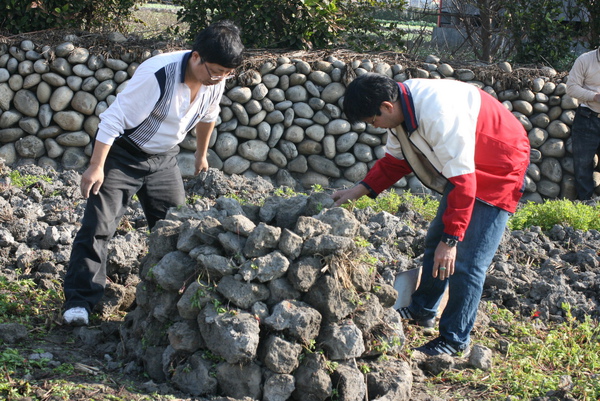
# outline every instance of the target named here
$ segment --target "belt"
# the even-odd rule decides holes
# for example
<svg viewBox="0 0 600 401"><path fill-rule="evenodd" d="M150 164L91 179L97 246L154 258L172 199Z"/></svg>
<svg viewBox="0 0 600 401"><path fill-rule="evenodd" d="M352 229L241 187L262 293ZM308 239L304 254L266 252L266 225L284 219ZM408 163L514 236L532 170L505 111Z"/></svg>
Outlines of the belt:
<svg viewBox="0 0 600 401"><path fill-rule="evenodd" d="M113 142L131 154L135 156L142 157L148 157L152 155L145 152L129 138L126 136L120 136Z"/></svg>

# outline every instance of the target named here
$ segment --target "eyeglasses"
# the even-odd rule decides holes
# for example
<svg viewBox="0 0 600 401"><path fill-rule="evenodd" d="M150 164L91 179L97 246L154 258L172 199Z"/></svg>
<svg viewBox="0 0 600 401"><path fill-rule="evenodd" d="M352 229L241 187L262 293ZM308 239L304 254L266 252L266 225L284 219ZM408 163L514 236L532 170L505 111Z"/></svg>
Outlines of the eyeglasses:
<svg viewBox="0 0 600 401"><path fill-rule="evenodd" d="M371 121L370 124L373 125L375 124L375 121L377 117L377 115L375 115Z"/></svg>
<svg viewBox="0 0 600 401"><path fill-rule="evenodd" d="M209 76L210 80L213 81L228 80L234 77L234 71L229 72L227 75L214 75L210 70L207 65L207 64L204 60L203 62L204 64Z"/></svg>

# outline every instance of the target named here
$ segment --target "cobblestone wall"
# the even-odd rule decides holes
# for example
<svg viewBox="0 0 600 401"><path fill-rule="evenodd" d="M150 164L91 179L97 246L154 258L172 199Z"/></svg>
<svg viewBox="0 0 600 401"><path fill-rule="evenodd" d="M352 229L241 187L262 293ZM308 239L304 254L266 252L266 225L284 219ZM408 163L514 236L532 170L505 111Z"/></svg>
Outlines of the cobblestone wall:
<svg viewBox="0 0 600 401"><path fill-rule="evenodd" d="M578 102L566 95L565 73L558 73L549 67L536 70L513 69L508 62L486 67L456 68L432 55L422 62L396 61L374 55L370 58L353 59L330 55L317 59L288 54L263 59L239 71L237 78L230 81L221 104L222 110L210 142L209 164L229 174L258 175L270 178L276 185L294 186L299 183L308 188L316 183L328 188L349 185L363 178L375 161L383 156L386 132L363 123L351 125L342 117L341 102L347 85L354 77L369 71L385 74L400 82L410 78L456 79L476 85L496 97L518 118L527 130L532 147L525 199L537 201L547 198L575 198L570 136L570 128ZM51 48L25 40L15 44L0 44L0 156L9 164L29 162L56 168L83 169L87 165L100 115L124 88L139 64L160 51L103 56L68 41ZM192 131L181 145L180 166L184 177L193 174L195 142ZM408 176L394 185L398 188L420 191L424 188L415 177ZM600 185L600 171L595 175Z"/></svg>

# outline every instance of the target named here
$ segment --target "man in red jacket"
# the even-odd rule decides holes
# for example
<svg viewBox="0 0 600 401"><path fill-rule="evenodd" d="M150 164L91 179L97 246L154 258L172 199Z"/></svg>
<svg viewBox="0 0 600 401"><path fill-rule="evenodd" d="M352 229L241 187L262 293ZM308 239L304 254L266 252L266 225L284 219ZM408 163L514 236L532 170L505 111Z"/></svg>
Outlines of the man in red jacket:
<svg viewBox="0 0 600 401"><path fill-rule="evenodd" d="M414 324L433 327L442 295L449 285L449 299L439 321L440 336L417 349L429 355L448 354L453 356L469 354L470 330L474 324L487 270L498 247L510 214L515 211L523 191L525 175L529 164L530 147L526 132L518 120L496 99L472 85L460 81L415 79L400 83L380 74L367 74L357 78L348 86L344 100L344 111L350 123L367 122L377 127L389 129L385 157L377 161L364 179L354 187L336 192L331 196L338 205L365 195L374 197L407 174L414 172L425 185L443 194L437 214L430 226L426 238L421 281L408 307L399 309L401 316Z"/></svg>

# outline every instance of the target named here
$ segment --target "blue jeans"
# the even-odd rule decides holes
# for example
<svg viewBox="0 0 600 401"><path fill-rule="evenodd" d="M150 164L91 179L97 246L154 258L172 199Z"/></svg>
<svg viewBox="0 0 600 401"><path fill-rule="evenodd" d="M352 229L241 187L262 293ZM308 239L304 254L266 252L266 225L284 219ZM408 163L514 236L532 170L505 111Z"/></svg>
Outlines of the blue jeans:
<svg viewBox="0 0 600 401"><path fill-rule="evenodd" d="M577 110L571 129L575 178L575 184L579 200L590 200L594 193L593 171L594 173L593 159L600 146L600 118L589 114L589 109L580 106Z"/></svg>
<svg viewBox="0 0 600 401"><path fill-rule="evenodd" d="M169 208L185 204L185 193L181 176L176 157L179 152L178 146L162 154L150 156L133 155L114 143L105 162L105 178L98 195L91 194L87 201L82 224L75 238L72 248L70 261L64 281L65 310L75 307L84 307L90 313L103 296L107 274L106 267L108 243L113 236L132 197L137 193L150 229L155 225L158 220L164 219Z"/></svg>
<svg viewBox="0 0 600 401"><path fill-rule="evenodd" d="M458 243L454 274L444 281L432 276L435 250L439 243L444 230L442 216L447 206L448 189L442 199L436 216L429 227L425 241L425 250L420 284L412 296L409 309L414 316L420 318L432 318L436 316L439 305L445 290L449 285L449 297L439 323L440 334L445 340L458 349L465 349L470 341L470 333L474 325L487 271L501 240L509 216L508 212L477 200L474 205L472 217L463 240Z"/></svg>

